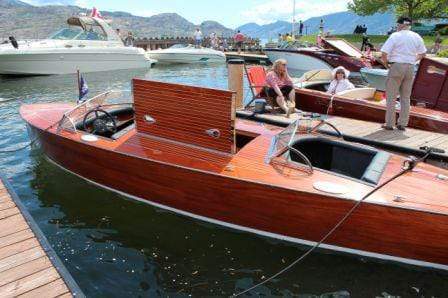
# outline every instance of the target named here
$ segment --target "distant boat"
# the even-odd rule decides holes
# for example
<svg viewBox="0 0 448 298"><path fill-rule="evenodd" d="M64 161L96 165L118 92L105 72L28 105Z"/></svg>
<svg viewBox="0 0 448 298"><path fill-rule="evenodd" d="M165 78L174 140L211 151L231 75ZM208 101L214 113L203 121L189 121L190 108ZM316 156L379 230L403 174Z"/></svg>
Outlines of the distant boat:
<svg viewBox="0 0 448 298"><path fill-rule="evenodd" d="M152 50L147 52L148 57L157 60L158 63L186 64L193 63L225 63L226 59L225 55L223 52L208 48L197 48L193 45L181 44L177 44L166 49Z"/></svg>
<svg viewBox="0 0 448 298"><path fill-rule="evenodd" d="M307 46L298 42L290 44L282 48L266 48L265 51L266 54L272 62L281 58L287 60L288 66L289 69L303 71L308 71L316 69L324 69L331 70L339 66L343 66L354 74L359 74L360 68L370 68L375 67L382 68L382 66L378 64L372 65L371 61L365 59L360 51L345 40L336 38L326 38L322 40L324 48L314 47Z"/></svg>
<svg viewBox="0 0 448 298"><path fill-rule="evenodd" d="M363 80L368 83L371 87L378 89L376 90L385 91L386 89L386 81L388 74L388 70L386 69L378 69L366 68L362 68L361 70L360 68L360 73Z"/></svg>
<svg viewBox="0 0 448 298"><path fill-rule="evenodd" d="M67 22L70 27L60 30L47 39L34 41L19 41L16 48L11 44L0 45L0 74L7 75L45 75L74 73L78 70L84 73L88 72L107 71L122 69L145 68L150 68L155 61L146 57L143 49L132 47L125 47L122 41L115 31L102 18L83 16L69 17Z"/></svg>

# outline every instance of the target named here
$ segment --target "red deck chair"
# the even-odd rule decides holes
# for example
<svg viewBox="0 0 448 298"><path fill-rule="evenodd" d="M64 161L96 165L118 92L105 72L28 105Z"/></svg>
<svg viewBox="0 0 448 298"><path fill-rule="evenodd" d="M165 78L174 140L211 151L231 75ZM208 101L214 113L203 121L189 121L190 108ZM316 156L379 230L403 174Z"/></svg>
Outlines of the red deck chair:
<svg viewBox="0 0 448 298"><path fill-rule="evenodd" d="M253 97L249 103L245 105L245 107L249 106L251 103L257 99L265 99L268 105L274 108L278 106L275 99L268 95L266 81L266 72L264 66L256 66L246 67L245 65L245 69L251 92Z"/></svg>

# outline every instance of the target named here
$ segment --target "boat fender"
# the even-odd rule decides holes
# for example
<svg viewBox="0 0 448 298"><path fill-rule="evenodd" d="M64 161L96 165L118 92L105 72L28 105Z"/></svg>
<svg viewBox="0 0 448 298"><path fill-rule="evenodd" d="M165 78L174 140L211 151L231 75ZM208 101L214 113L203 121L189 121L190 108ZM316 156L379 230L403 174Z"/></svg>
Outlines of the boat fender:
<svg viewBox="0 0 448 298"><path fill-rule="evenodd" d="M10 42L15 49L18 49L19 47L18 43L14 36L10 36L9 38Z"/></svg>

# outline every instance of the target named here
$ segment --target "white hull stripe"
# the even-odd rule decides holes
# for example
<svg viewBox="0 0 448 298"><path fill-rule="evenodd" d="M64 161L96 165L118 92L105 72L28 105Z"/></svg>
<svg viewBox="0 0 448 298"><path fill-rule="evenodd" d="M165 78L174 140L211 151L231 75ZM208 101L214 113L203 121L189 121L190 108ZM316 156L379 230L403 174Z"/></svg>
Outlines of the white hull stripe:
<svg viewBox="0 0 448 298"><path fill-rule="evenodd" d="M96 182L82 176L65 168L54 161L50 157L46 156L49 161L64 170L92 184L119 194L126 197L166 210L189 217L203 221L219 225L226 227L251 233L284 241L310 246L314 246L316 242L301 239L273 233L238 225L195 214L174 208L134 196ZM330 250L352 254L373 258L398 262L422 267L426 267L444 270L448 270L448 265L434 263L411 259L376 253L326 244L322 244L318 247Z"/></svg>

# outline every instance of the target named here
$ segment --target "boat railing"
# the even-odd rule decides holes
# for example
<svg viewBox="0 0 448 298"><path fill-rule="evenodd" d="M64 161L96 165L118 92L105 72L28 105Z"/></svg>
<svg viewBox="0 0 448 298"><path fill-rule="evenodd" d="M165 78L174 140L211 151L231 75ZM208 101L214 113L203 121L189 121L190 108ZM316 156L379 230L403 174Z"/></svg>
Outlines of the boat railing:
<svg viewBox="0 0 448 298"><path fill-rule="evenodd" d="M112 90L100 94L89 99L77 105L72 109L65 113L61 119L58 126L58 131L62 130L62 129L74 132L78 131L76 127L79 121L83 120L86 114L93 109L102 107L121 106L126 105L133 106L131 91L127 90Z"/></svg>

